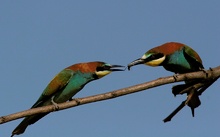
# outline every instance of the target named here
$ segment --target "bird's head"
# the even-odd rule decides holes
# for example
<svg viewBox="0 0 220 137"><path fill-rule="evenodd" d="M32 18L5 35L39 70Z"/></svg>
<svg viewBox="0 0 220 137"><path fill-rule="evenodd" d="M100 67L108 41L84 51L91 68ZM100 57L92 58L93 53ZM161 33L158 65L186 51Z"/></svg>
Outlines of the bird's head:
<svg viewBox="0 0 220 137"><path fill-rule="evenodd" d="M76 64L72 66L71 66L68 68L76 71L79 71L83 73L93 73L95 78L101 78L111 73L111 72L118 71L124 71L125 69L125 67L120 65L112 65L104 62L98 61L94 61L96 62L89 62Z"/></svg>
<svg viewBox="0 0 220 137"><path fill-rule="evenodd" d="M166 57L166 55L154 48L155 49L152 49L146 52L141 58L137 59L132 62L128 64L128 69L130 70L131 67L139 64L144 64L150 66L160 66L162 64Z"/></svg>
<svg viewBox="0 0 220 137"><path fill-rule="evenodd" d="M128 65L128 69L130 69L130 67L140 64L143 64L151 66L161 66L165 64L165 61L166 57L171 55L177 51L185 50L183 51L194 60L198 62L200 63L198 64L202 64L202 62L199 56L193 49L189 47L184 44L177 42L168 42L156 47L151 49L145 53L142 57L136 60L135 60L129 64Z"/></svg>
<svg viewBox="0 0 220 137"><path fill-rule="evenodd" d="M95 65L96 70L95 68L95 73L99 79L100 78L101 78L111 73L111 72L118 71L124 71L125 69L125 67L120 65L113 65L103 62L97 62L96 67Z"/></svg>

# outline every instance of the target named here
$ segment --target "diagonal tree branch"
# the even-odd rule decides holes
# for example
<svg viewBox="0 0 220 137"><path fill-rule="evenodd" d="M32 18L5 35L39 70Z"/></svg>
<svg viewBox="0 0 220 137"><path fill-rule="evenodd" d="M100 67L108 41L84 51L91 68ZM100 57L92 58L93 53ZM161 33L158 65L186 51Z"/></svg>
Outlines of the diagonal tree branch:
<svg viewBox="0 0 220 137"><path fill-rule="evenodd" d="M195 79L207 80L208 81L212 80L217 79L220 77L220 66L217 67L209 70L194 72L192 73L180 74L174 77L174 76L159 78L155 80L148 82L124 88L105 93L87 97L74 99L71 101L63 103L58 104L59 110L56 110L54 106L52 105L36 108L31 109L19 112L5 116L0 117L0 124L1 124L14 120L24 117L36 114L57 111L81 105L95 102L114 98L142 91L144 90L171 83L183 81Z"/></svg>
<svg viewBox="0 0 220 137"><path fill-rule="evenodd" d="M210 86L220 77L216 77L216 78L206 82L205 80L205 83L200 83L193 85L195 86L193 86L189 88L194 88L198 87L196 88L203 87L198 91L197 92L198 96L199 96ZM182 109L184 108L182 107L185 107L187 103L187 101L190 101L186 99L186 100L181 103L172 113L163 120L164 122L168 122L171 121L172 118Z"/></svg>

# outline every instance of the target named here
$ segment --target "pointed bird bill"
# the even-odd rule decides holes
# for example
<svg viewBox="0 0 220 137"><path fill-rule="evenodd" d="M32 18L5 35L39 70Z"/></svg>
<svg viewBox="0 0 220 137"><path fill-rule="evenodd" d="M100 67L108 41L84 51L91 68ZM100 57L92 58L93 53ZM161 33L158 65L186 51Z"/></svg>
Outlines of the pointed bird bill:
<svg viewBox="0 0 220 137"><path fill-rule="evenodd" d="M111 65L109 69L111 71L125 71L126 67L125 69L125 66L117 65ZM124 68L122 69L119 68Z"/></svg>
<svg viewBox="0 0 220 137"><path fill-rule="evenodd" d="M129 71L131 67L137 65L146 63L145 62L145 60L141 58L134 60L133 62L129 63L127 67L128 67L128 69Z"/></svg>

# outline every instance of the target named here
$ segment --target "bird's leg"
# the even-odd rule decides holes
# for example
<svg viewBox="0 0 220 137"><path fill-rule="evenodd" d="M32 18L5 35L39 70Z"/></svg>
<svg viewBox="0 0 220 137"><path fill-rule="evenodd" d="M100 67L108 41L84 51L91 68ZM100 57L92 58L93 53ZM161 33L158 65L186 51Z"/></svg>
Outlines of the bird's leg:
<svg viewBox="0 0 220 137"><path fill-rule="evenodd" d="M165 122L167 122L171 121L172 118L185 106L185 102L187 101L183 101L172 113L163 120L165 124Z"/></svg>
<svg viewBox="0 0 220 137"><path fill-rule="evenodd" d="M59 107L57 103L55 102L54 101L54 96L52 96L51 101L51 102L54 106L54 109L55 111L59 110Z"/></svg>

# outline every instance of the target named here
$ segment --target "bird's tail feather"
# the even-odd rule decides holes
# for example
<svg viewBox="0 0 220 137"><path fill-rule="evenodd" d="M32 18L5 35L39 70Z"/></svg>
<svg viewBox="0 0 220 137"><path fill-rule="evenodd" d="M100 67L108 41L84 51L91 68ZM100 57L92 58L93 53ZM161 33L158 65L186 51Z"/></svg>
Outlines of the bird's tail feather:
<svg viewBox="0 0 220 137"><path fill-rule="evenodd" d="M43 117L49 113L45 113L43 114L39 114L27 117L13 130L11 137L15 136L13 135L18 135L24 133L26 129L29 125L33 124Z"/></svg>

